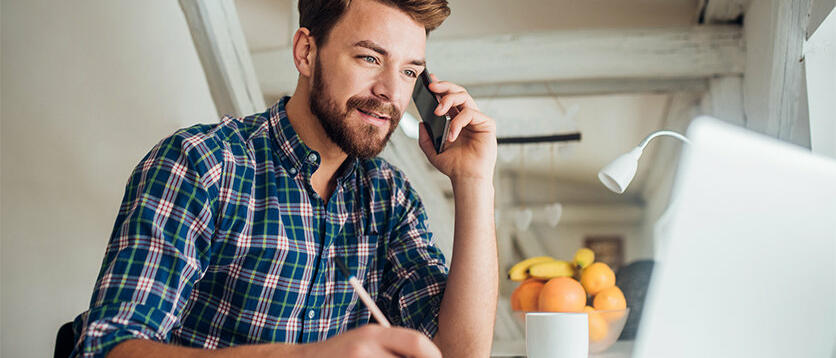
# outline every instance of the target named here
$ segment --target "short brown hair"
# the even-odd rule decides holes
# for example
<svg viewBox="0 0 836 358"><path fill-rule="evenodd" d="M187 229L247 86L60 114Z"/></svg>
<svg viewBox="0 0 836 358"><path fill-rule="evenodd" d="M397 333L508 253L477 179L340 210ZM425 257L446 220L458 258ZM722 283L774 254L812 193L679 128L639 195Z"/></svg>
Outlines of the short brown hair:
<svg viewBox="0 0 836 358"><path fill-rule="evenodd" d="M320 46L324 45L332 28L344 14L350 4L351 0L298 0L298 8L300 16L299 26L307 28ZM424 26L427 34L439 26L451 14L446 0L374 0L401 10L407 14L413 19Z"/></svg>

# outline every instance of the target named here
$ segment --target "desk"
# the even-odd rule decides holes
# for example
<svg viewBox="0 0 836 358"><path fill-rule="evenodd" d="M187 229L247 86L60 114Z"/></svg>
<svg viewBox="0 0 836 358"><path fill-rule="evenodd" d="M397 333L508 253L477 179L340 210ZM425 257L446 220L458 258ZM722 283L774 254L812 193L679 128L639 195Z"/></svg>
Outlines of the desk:
<svg viewBox="0 0 836 358"><path fill-rule="evenodd" d="M491 357L525 357L525 343L524 338L520 340L495 341L492 348ZM634 344L634 340L629 340L625 341L618 341L605 352L594 354L590 354L590 358L630 358L632 354Z"/></svg>

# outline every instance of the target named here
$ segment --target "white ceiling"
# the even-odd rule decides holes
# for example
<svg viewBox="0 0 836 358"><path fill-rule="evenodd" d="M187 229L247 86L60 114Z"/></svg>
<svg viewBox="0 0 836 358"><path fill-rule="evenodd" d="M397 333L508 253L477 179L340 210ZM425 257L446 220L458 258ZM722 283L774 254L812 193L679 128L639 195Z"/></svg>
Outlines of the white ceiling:
<svg viewBox="0 0 836 358"><path fill-rule="evenodd" d="M580 131L583 137L580 142L556 145L501 145L497 166L503 171L572 183L597 190L603 188L597 181L597 171L611 160L635 146L649 133L662 127L670 98L669 94L625 94L621 95L476 99L481 110L497 120L499 136L544 135ZM453 13L430 38L456 38L496 34L578 29L688 26L696 23L697 0L456 0L449 3ZM238 10L250 50L256 52L287 47L297 20L290 21L294 0L237 0ZM639 173L628 191L629 197L635 197L642 187L649 165L640 165ZM650 146L644 162L653 157L654 146Z"/></svg>

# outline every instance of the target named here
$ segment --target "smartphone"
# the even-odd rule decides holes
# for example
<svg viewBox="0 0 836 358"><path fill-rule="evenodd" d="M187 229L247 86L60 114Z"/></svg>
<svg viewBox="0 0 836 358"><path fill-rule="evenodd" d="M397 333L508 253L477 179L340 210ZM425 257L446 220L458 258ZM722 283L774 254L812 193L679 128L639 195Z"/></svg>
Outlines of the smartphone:
<svg viewBox="0 0 836 358"><path fill-rule="evenodd" d="M440 154L444 149L451 119L451 116L447 114L439 116L434 113L439 104L438 96L429 90L428 86L431 82L428 70L427 72L426 67L417 80L413 90L412 97L421 118L431 138L437 154Z"/></svg>

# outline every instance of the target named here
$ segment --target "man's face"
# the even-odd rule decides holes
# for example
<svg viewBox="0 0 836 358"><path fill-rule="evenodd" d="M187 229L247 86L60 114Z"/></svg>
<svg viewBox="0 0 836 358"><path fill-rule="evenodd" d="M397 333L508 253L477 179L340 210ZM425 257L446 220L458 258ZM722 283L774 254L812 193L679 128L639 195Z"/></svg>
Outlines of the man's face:
<svg viewBox="0 0 836 358"><path fill-rule="evenodd" d="M408 104L417 75L423 70L426 39L424 27L399 10L371 0L355 0L331 31L326 44L318 48L313 71L310 99L311 111L319 120L329 138L347 154L355 157L368 158L377 155L384 147Z"/></svg>

